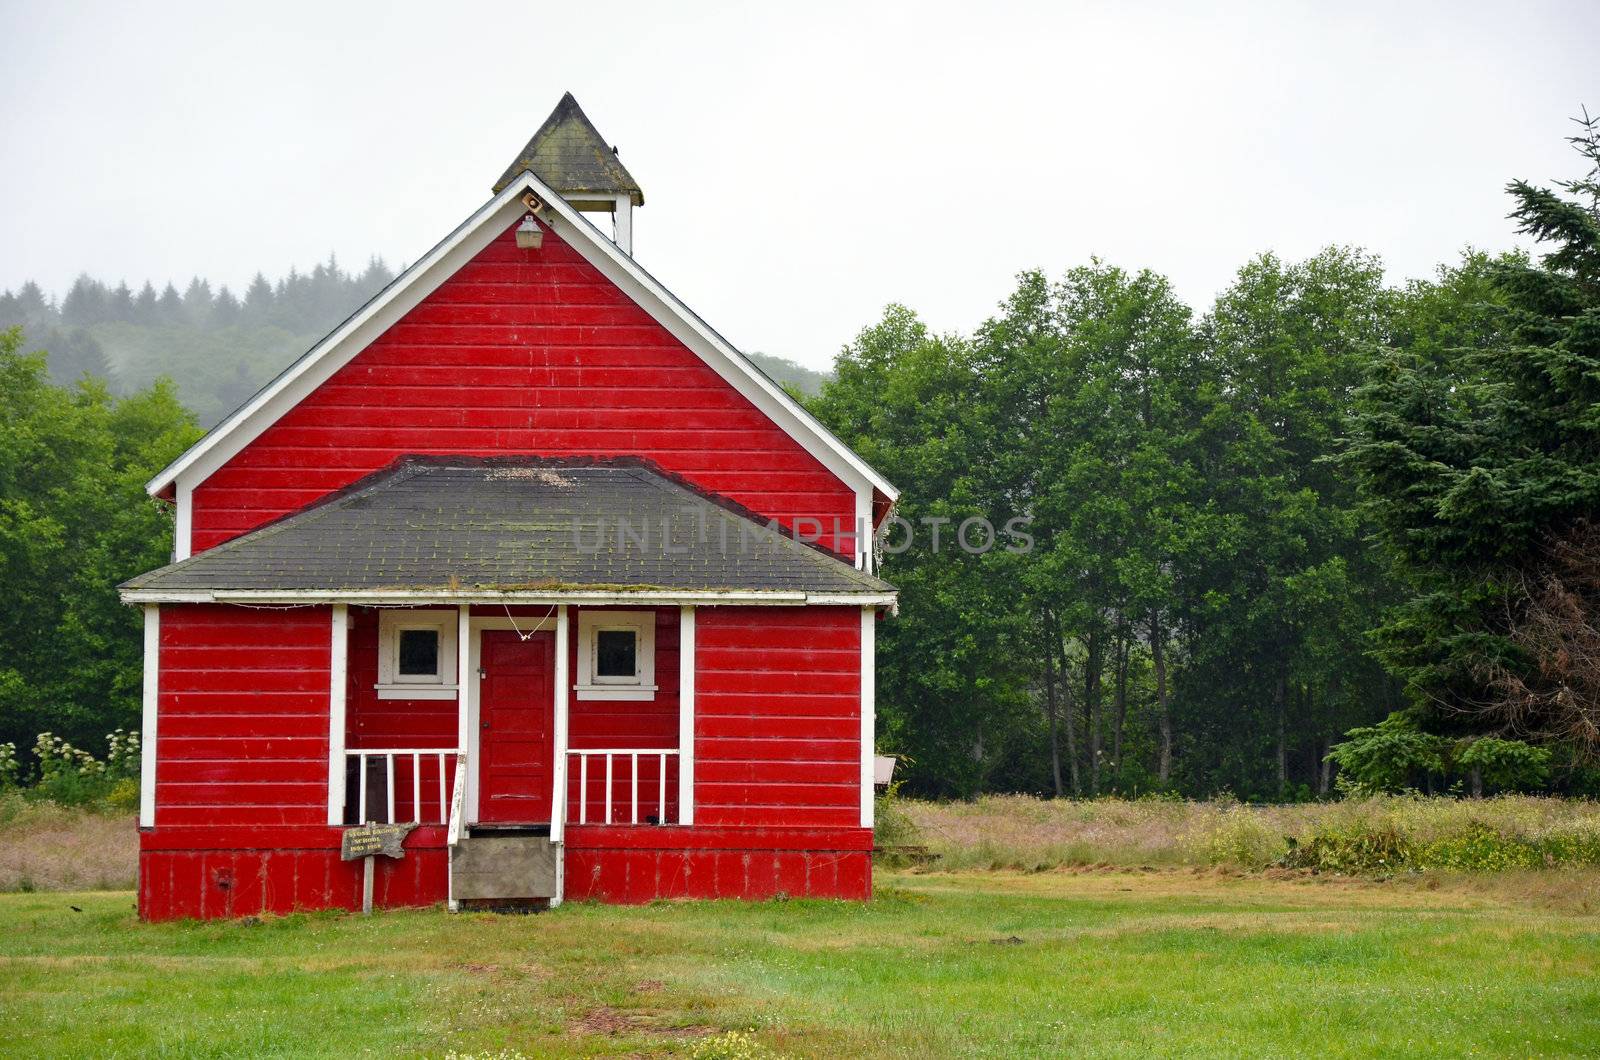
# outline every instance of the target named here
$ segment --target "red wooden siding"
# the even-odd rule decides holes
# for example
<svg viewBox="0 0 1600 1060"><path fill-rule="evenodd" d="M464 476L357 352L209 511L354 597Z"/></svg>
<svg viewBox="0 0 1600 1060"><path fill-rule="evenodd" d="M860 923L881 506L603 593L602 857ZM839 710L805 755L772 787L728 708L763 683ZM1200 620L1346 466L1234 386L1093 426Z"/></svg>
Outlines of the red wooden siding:
<svg viewBox="0 0 1600 1060"><path fill-rule="evenodd" d="M361 861L340 861L338 832L328 827L280 837L271 829L166 828L141 835L138 889L139 915L146 920L234 917L336 908L359 909L361 904ZM415 829L405 840L405 859L375 858L374 904L381 908L434 905L447 898L448 862L444 827L434 826Z"/></svg>
<svg viewBox="0 0 1600 1060"><path fill-rule="evenodd" d="M165 605L161 607L156 825L247 825L324 824L326 820L331 616L328 607L265 610L215 605Z"/></svg>
<svg viewBox="0 0 1600 1060"><path fill-rule="evenodd" d="M709 828L698 824L692 829L568 827L566 842L565 890L567 900L598 900L622 903L642 903L664 898L757 900L781 896L864 900L871 897L871 832L858 829L771 828Z"/></svg>
<svg viewBox="0 0 1600 1060"><path fill-rule="evenodd" d="M349 610L350 627L347 662L348 683L346 704L347 748L353 750L365 748L455 748L458 737L458 715L456 699L379 699L376 690L378 672L379 609L352 606Z"/></svg>
<svg viewBox="0 0 1600 1060"><path fill-rule="evenodd" d="M680 705L680 613L676 607L655 608L655 683L658 689L653 700L582 700L570 688L577 681L579 616L584 608L568 608L572 634L569 648L569 748L578 749L677 748ZM660 816L662 806L660 759L646 756L639 762L638 795L640 820ZM611 788L613 821L631 821L633 790L632 761L618 759L614 762ZM586 794L588 822L604 821L606 787L604 759L592 758ZM571 756L568 780L569 821L577 821L583 815L580 800L582 773L577 756ZM667 761L666 820L676 822L679 814L677 798L678 763ZM641 610L637 608L593 608L588 610Z"/></svg>
<svg viewBox="0 0 1600 1060"><path fill-rule="evenodd" d="M696 732L696 825L860 827L860 610L846 607L765 608L702 607L697 613Z"/></svg>
<svg viewBox="0 0 1600 1060"><path fill-rule="evenodd" d="M788 526L800 519L818 520L825 544L853 557L853 543L835 539L836 524L847 536L855 519L854 495L840 480L552 232L538 250L519 250L510 229L193 492L193 550L200 551L301 507L407 454L641 456Z"/></svg>
<svg viewBox="0 0 1600 1060"><path fill-rule="evenodd" d="M573 693L569 703L569 746L575 749L590 748L677 747L678 737L679 699L679 644L680 628L679 609L674 608L655 608L655 684L659 687L652 701L581 700ZM580 608L569 608L572 634L568 670L574 683L577 678L577 640ZM641 610L637 608L593 608L592 610Z"/></svg>

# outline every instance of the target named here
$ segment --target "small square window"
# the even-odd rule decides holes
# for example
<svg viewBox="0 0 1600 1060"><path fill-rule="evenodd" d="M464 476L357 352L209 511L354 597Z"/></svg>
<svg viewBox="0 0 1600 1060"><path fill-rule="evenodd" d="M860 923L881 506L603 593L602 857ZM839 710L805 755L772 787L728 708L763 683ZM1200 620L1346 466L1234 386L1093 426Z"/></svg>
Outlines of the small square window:
<svg viewBox="0 0 1600 1060"><path fill-rule="evenodd" d="M637 636L634 630L603 630L598 630L596 649L596 668L595 673L597 677L632 678L637 675Z"/></svg>
<svg viewBox="0 0 1600 1060"><path fill-rule="evenodd" d="M439 672L439 631L435 629L405 629L400 632L398 650L398 674L403 677L412 676L436 677Z"/></svg>
<svg viewBox="0 0 1600 1060"><path fill-rule="evenodd" d="M656 613L652 611L632 611L592 609L585 608L579 612L574 690L579 700L654 700L657 690L655 683L655 643Z"/></svg>
<svg viewBox="0 0 1600 1060"><path fill-rule="evenodd" d="M378 681L375 687L380 699L443 699L456 697L458 611L429 610L405 608L386 608L379 611Z"/></svg>

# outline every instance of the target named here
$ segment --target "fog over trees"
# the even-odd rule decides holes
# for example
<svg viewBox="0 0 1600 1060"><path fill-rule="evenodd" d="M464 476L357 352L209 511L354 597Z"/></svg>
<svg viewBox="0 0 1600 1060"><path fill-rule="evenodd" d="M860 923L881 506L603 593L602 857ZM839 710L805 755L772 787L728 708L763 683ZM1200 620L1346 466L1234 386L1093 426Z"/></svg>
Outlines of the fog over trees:
<svg viewBox="0 0 1600 1060"><path fill-rule="evenodd" d="M58 300L33 282L0 293L0 330L21 326L27 349L46 351L49 376L58 384L73 383L85 374L107 380L114 393L132 393L165 376L175 380L178 396L196 415L202 426L210 427L392 281L396 273L376 257L358 271L348 271L332 256L306 273L294 269L273 281L259 272L240 294L196 275L183 286L145 282L136 290L124 281L113 283L83 273ZM769 375L798 393L816 393L827 375L783 358L753 352L752 357Z"/></svg>

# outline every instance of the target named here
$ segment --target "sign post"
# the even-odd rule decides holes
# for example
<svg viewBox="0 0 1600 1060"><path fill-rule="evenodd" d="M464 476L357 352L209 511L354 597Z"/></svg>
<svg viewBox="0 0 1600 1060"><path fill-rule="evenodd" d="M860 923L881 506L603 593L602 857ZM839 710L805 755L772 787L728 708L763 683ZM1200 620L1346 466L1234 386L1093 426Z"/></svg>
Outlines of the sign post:
<svg viewBox="0 0 1600 1060"><path fill-rule="evenodd" d="M374 874L374 857L379 855L400 859L404 857L403 840L416 825L412 823L398 824L379 824L370 823L345 829L342 834L341 857L342 861L363 860L363 915L371 914Z"/></svg>

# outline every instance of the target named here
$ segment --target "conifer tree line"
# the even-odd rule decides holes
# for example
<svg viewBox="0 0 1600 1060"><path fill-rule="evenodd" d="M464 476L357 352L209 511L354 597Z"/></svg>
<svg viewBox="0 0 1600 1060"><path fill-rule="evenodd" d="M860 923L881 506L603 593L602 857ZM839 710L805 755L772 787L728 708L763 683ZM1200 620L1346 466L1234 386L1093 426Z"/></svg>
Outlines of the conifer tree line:
<svg viewBox="0 0 1600 1060"><path fill-rule="evenodd" d="M1196 311L1158 274L1095 261L1056 277L1026 271L996 314L969 334L935 334L908 308L893 306L843 351L814 411L904 491L898 511L914 526L1032 517L1032 551L933 549L926 533L886 554L882 573L901 590L901 615L881 625L877 682L881 749L901 755L909 790L940 796L1016 790L1067 796L1162 791L1278 799L1326 796L1342 781L1368 788L1469 791L1515 787L1600 792L1600 142L1586 114L1574 142L1590 175L1552 190L1516 181L1509 188L1519 229L1539 242L1541 255L1468 253L1429 279L1389 285L1376 255L1337 245L1298 262L1265 253L1244 264L1214 302Z"/></svg>
<svg viewBox="0 0 1600 1060"><path fill-rule="evenodd" d="M391 282L395 275L381 258L373 257L360 272L345 271L334 256L305 273L295 269L273 282L259 271L240 294L196 276L181 291L170 281L159 290L148 280L136 291L123 281L112 285L83 273L58 301L33 281L0 293L0 331L20 326L28 349L44 352L50 378L59 385L70 385L86 375L106 380L115 393L130 394L166 377L175 380L178 396L209 428ZM751 357L771 376L797 394L816 393L825 375L784 357L752 352Z"/></svg>
<svg viewBox="0 0 1600 1060"><path fill-rule="evenodd" d="M208 426L255 391L267 379L390 282L395 274L377 257L359 271L346 271L332 255L306 273L293 268L274 282L258 272L241 293L194 276L181 291L170 281L159 289L148 280L136 290L123 281L113 285L83 273L57 302L32 281L0 294L0 329L21 326L30 348L46 351L50 376L60 384L71 383L86 374L110 380L117 389L130 393L166 375L178 380L180 396Z"/></svg>

